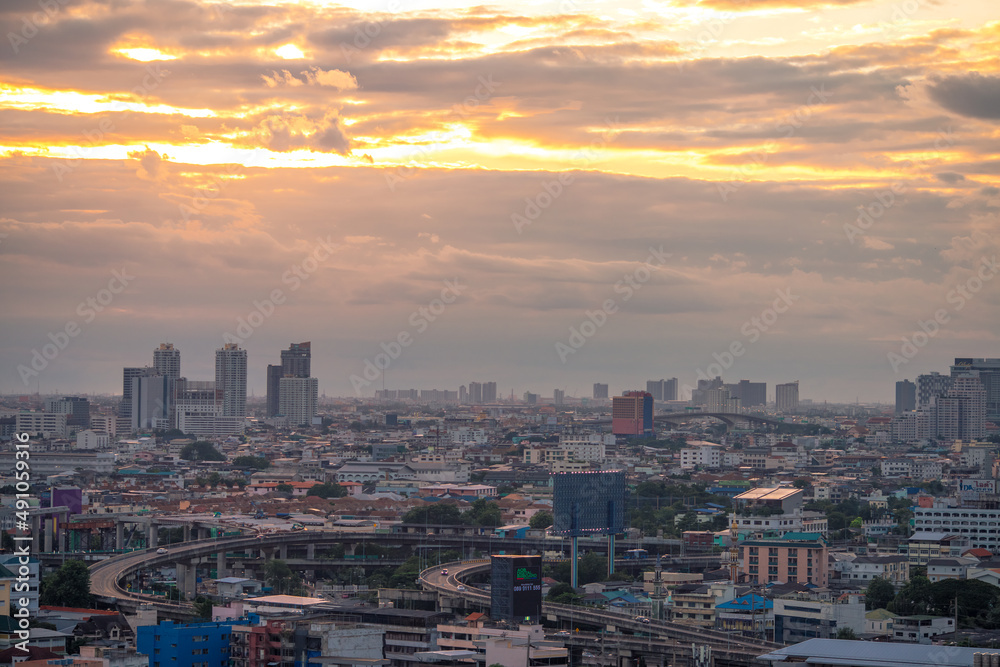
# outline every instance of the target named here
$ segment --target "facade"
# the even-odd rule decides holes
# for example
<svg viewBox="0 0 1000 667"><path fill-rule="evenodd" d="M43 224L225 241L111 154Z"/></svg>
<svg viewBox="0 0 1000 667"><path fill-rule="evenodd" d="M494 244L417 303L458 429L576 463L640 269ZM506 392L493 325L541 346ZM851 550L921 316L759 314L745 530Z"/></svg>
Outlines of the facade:
<svg viewBox="0 0 1000 667"><path fill-rule="evenodd" d="M131 431L150 429L166 429L172 426L172 409L174 385L174 378L162 375L150 375L132 378L131 405Z"/></svg>
<svg viewBox="0 0 1000 667"><path fill-rule="evenodd" d="M670 595L673 606L671 613L671 621L687 625L708 628L714 627L716 623L716 605L735 599L734 586L728 582L719 582L712 584L682 584L674 588Z"/></svg>
<svg viewBox="0 0 1000 667"><path fill-rule="evenodd" d="M64 438L69 436L69 429L67 425L68 415L64 413L32 412L23 411L17 413L15 417L15 428L18 433L24 433L44 437Z"/></svg>
<svg viewBox="0 0 1000 667"><path fill-rule="evenodd" d="M816 533L787 533L779 539L747 540L740 543L741 571L752 584L765 584L771 582L794 583L811 583L824 589L828 584L828 547L822 536Z"/></svg>
<svg viewBox="0 0 1000 667"><path fill-rule="evenodd" d="M612 433L616 435L629 436L651 436L653 432L653 396L647 392L641 391L627 391L621 396L614 397L612 403Z"/></svg>
<svg viewBox="0 0 1000 667"><path fill-rule="evenodd" d="M600 383L595 383L593 386L593 399L607 399L609 396L609 388L608 384Z"/></svg>
<svg viewBox="0 0 1000 667"><path fill-rule="evenodd" d="M776 385L776 406L777 410L787 413L797 411L799 402L799 385L798 380L794 382Z"/></svg>
<svg viewBox="0 0 1000 667"><path fill-rule="evenodd" d="M691 443L698 445L694 447L686 447L680 450L680 467L685 470L691 470L698 466L714 469L721 467L723 446L713 443Z"/></svg>
<svg viewBox="0 0 1000 667"><path fill-rule="evenodd" d="M930 407L933 398L944 395L951 386L952 382L952 378L946 375L942 375L936 372L917 376L917 407Z"/></svg>
<svg viewBox="0 0 1000 667"><path fill-rule="evenodd" d="M540 623L542 603L541 583L542 579L542 556L523 555L519 556L505 555L493 555L491 559L492 568L491 585L491 618L517 624L534 625Z"/></svg>
<svg viewBox="0 0 1000 667"><path fill-rule="evenodd" d="M732 395L729 389L724 387L720 388L706 390L705 395L705 408L707 412L714 413L728 413L737 414L741 412L742 406L740 400L737 396Z"/></svg>
<svg viewBox="0 0 1000 667"><path fill-rule="evenodd" d="M661 401L673 401L677 400L677 389L678 381L676 377L670 379L650 380L646 382L646 391L652 395L654 400Z"/></svg>
<svg viewBox="0 0 1000 667"><path fill-rule="evenodd" d="M136 648L138 652L149 656L149 667L229 667L230 655L230 645L233 626L239 624L246 624L247 621L212 622L177 625L169 621L163 621L157 626L140 626L137 633Z"/></svg>
<svg viewBox="0 0 1000 667"><path fill-rule="evenodd" d="M952 378L952 385L944 396L935 398L937 430L937 436L946 440L976 440L985 437L986 405L986 390L978 376L972 375L959 375Z"/></svg>
<svg viewBox="0 0 1000 667"><path fill-rule="evenodd" d="M853 584L865 587L875 578L881 578L888 581L898 588L909 580L909 563L907 557L902 555L888 555L886 556L860 556L845 564L842 579L846 579Z"/></svg>
<svg viewBox="0 0 1000 667"><path fill-rule="evenodd" d="M161 343L158 348L154 349L153 356L153 366L158 374L175 379L181 377L181 364L180 351L176 349L172 343Z"/></svg>
<svg viewBox="0 0 1000 667"><path fill-rule="evenodd" d="M45 402L45 412L67 414L67 425L71 430L80 429L86 429L90 427L90 404L88 399L79 397L62 397L60 398L47 398Z"/></svg>
<svg viewBox="0 0 1000 667"><path fill-rule="evenodd" d="M603 471L599 472L565 473L553 475L553 505L554 523L552 533L566 537L613 534L622 533L625 528L625 505L627 498L626 476L624 471Z"/></svg>
<svg viewBox="0 0 1000 667"><path fill-rule="evenodd" d="M280 413L280 381L283 376L283 369L282 365L268 364L266 372L266 416L269 418L277 417Z"/></svg>
<svg viewBox="0 0 1000 667"><path fill-rule="evenodd" d="M911 411L916 409L916 384L908 380L896 381L895 388L895 413L898 414Z"/></svg>
<svg viewBox="0 0 1000 667"><path fill-rule="evenodd" d="M738 399L741 406L745 408L762 406L766 405L767 392L766 387L766 382L752 382L745 379L736 384L727 384L723 387L729 390L730 396Z"/></svg>
<svg viewBox="0 0 1000 667"><path fill-rule="evenodd" d="M106 449L109 445L109 437L107 433L99 432L89 429L77 432L77 448L83 450Z"/></svg>
<svg viewBox="0 0 1000 667"><path fill-rule="evenodd" d="M123 370L123 395L118 412L119 422L122 428L121 430L127 431L131 429L132 419L132 390L134 378L150 376L157 373L156 369L151 367L125 367Z"/></svg>
<svg viewBox="0 0 1000 667"><path fill-rule="evenodd" d="M227 343L221 348L216 350L215 371L215 388L221 392L221 416L230 417L246 417L247 369L247 352L234 343Z"/></svg>
<svg viewBox="0 0 1000 667"><path fill-rule="evenodd" d="M972 546L969 536L917 527L917 531L907 539L907 553L910 566L919 566L926 565L932 559L946 557L956 557Z"/></svg>
<svg viewBox="0 0 1000 667"><path fill-rule="evenodd" d="M279 413L288 419L290 425L297 426L303 424L311 424L312 420L316 413L318 396L318 379L309 377L291 377L287 376L280 379L279 402Z"/></svg>
<svg viewBox="0 0 1000 667"><path fill-rule="evenodd" d="M935 636L955 632L954 618L948 617L937 617L922 615L915 616L898 616L893 621L893 641L926 644L931 644Z"/></svg>
<svg viewBox="0 0 1000 667"><path fill-rule="evenodd" d="M774 640L779 643L792 644L816 638L827 639L835 639L840 629L849 628L859 635L863 634L866 629L865 606L862 595L846 595L833 602L825 601L790 599L779 598L774 600Z"/></svg>
<svg viewBox="0 0 1000 667"><path fill-rule="evenodd" d="M937 507L914 507L914 527L916 531L932 531L968 537L970 548L984 548L994 553L1000 553L1000 509L983 509L964 507Z"/></svg>

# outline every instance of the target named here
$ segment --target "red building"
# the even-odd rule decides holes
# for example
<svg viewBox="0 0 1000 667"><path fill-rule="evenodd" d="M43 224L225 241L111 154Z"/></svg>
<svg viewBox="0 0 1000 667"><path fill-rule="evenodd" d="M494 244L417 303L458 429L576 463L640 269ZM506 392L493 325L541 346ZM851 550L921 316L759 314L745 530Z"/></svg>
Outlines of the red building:
<svg viewBox="0 0 1000 667"><path fill-rule="evenodd" d="M613 435L632 436L653 436L653 397L651 393L643 391L627 391L621 396L612 397L612 431Z"/></svg>

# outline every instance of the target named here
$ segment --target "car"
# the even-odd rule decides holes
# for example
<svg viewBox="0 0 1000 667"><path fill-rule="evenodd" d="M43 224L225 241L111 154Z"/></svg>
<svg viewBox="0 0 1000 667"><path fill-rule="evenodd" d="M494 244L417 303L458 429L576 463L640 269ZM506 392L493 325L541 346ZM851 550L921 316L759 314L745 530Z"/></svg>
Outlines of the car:
<svg viewBox="0 0 1000 667"><path fill-rule="evenodd" d="M441 571L441 575L446 576L448 575L448 569L442 569Z"/></svg>
<svg viewBox="0 0 1000 667"><path fill-rule="evenodd" d="M458 585L457 588L458 591L465 591L468 589L463 585Z"/></svg>
<svg viewBox="0 0 1000 667"><path fill-rule="evenodd" d="M161 547L156 550L156 554L161 555L167 554L168 550L165 548Z"/></svg>
<svg viewBox="0 0 1000 667"><path fill-rule="evenodd" d="M563 630L555 633L554 636L559 637L570 637L571 635L570 631Z"/></svg>
<svg viewBox="0 0 1000 667"><path fill-rule="evenodd" d="M640 616L639 616L634 619L635 620L643 624L647 624L651 623L650 619L646 617Z"/></svg>

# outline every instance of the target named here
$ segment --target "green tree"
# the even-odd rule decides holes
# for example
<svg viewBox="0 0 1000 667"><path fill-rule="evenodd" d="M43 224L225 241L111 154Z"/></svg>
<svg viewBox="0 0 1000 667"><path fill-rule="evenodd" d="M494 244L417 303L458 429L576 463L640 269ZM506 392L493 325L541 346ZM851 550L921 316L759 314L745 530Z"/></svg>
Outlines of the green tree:
<svg viewBox="0 0 1000 667"><path fill-rule="evenodd" d="M857 636L853 629L849 627L842 627L837 630L836 638L842 640L856 640Z"/></svg>
<svg viewBox="0 0 1000 667"><path fill-rule="evenodd" d="M71 560L62 565L57 571L45 577L41 583L39 598L40 604L85 608L89 608L91 604L89 568L82 560Z"/></svg>
<svg viewBox="0 0 1000 667"><path fill-rule="evenodd" d="M316 496L327 499L332 498L340 498L346 496L347 492L340 484L334 482L330 483L316 484L309 489L307 495L312 496Z"/></svg>
<svg viewBox="0 0 1000 667"><path fill-rule="evenodd" d="M294 487L287 483L282 482L276 485L275 490L279 493L286 494L290 494L294 492Z"/></svg>
<svg viewBox="0 0 1000 667"><path fill-rule="evenodd" d="M193 608L196 617L200 619L211 620L213 608L213 601L203 596L197 596L194 602Z"/></svg>
<svg viewBox="0 0 1000 667"><path fill-rule="evenodd" d="M267 458L263 457L247 456L238 456L233 459L232 464L234 467L243 468L252 468L260 470L266 469L271 465Z"/></svg>
<svg viewBox="0 0 1000 667"><path fill-rule="evenodd" d="M553 525L554 519L553 513L543 509L542 511L536 512L531 518L529 522L529 527L533 529L545 529Z"/></svg>
<svg viewBox="0 0 1000 667"><path fill-rule="evenodd" d="M473 525L480 526L499 527L502 523L502 514L499 505L495 502L480 498L473 502L472 507L462 515L463 522Z"/></svg>
<svg viewBox="0 0 1000 667"><path fill-rule="evenodd" d="M215 448L210 442L204 441L197 441L183 447L180 453L181 459L192 461L226 461L226 457Z"/></svg>
<svg viewBox="0 0 1000 667"><path fill-rule="evenodd" d="M564 604L574 604L582 597L567 583L559 583L551 587L546 597L547 601Z"/></svg>
<svg viewBox="0 0 1000 667"><path fill-rule="evenodd" d="M928 578L924 576L911 576L910 580L896 595L888 610L899 615L910 615L925 614L929 612L933 605L931 584Z"/></svg>
<svg viewBox="0 0 1000 667"><path fill-rule="evenodd" d="M420 507L414 507L403 516L402 523L409 524L458 525L463 523L462 511L453 503L443 501Z"/></svg>
<svg viewBox="0 0 1000 667"><path fill-rule="evenodd" d="M894 598L896 594L894 586L887 580L880 577L873 578L867 588L865 594L866 609L871 610L887 608Z"/></svg>
<svg viewBox="0 0 1000 667"><path fill-rule="evenodd" d="M280 559L273 559L264 564L264 579L276 594L296 594L301 591L301 582L299 576L291 570L285 561Z"/></svg>

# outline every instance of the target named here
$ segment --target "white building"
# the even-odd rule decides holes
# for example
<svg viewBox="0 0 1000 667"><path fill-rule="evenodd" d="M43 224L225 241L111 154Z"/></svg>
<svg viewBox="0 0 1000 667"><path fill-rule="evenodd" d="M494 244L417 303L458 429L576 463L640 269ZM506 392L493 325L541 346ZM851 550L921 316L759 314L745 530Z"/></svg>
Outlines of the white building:
<svg viewBox="0 0 1000 667"><path fill-rule="evenodd" d="M969 539L969 546L973 548L983 548L995 553L1000 553L1000 509L981 509L961 507L947 507L937 506L928 508L922 507L914 507L914 527L916 531L930 531L961 535Z"/></svg>
<svg viewBox="0 0 1000 667"><path fill-rule="evenodd" d="M46 438L64 438L68 436L67 419L70 415L63 413L33 412L23 411L17 413L15 429L19 433L28 433L29 435Z"/></svg>
<svg viewBox="0 0 1000 667"><path fill-rule="evenodd" d="M291 425L311 424L312 420L316 413L318 396L318 379L311 377L282 377L279 381L279 415L286 417Z"/></svg>
<svg viewBox="0 0 1000 667"><path fill-rule="evenodd" d="M723 448L721 445L707 442L690 442L688 447L682 448L680 452L680 465L682 469L690 470L698 466L715 469L720 468L722 464Z"/></svg>
<svg viewBox="0 0 1000 667"><path fill-rule="evenodd" d="M77 448L85 450L107 449L109 446L109 437L107 433L87 429L77 433Z"/></svg>

